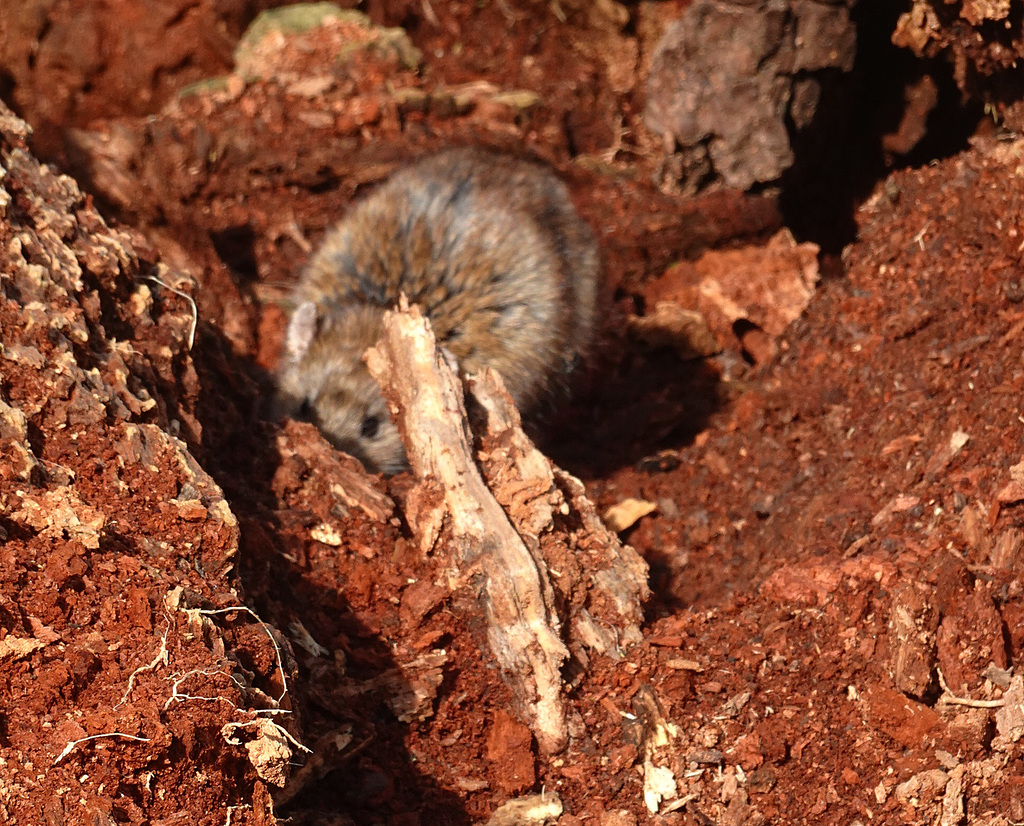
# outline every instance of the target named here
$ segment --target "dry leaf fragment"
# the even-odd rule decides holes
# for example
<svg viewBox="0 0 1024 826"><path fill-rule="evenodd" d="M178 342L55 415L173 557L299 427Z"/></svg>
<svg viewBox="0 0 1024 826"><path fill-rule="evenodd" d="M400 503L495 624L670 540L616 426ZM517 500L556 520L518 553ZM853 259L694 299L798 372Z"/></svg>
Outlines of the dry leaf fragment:
<svg viewBox="0 0 1024 826"><path fill-rule="evenodd" d="M37 639L25 638L17 638L9 636L0 641L0 661L10 658L13 659L18 659L27 655L34 651L44 647L44 643Z"/></svg>
<svg viewBox="0 0 1024 826"><path fill-rule="evenodd" d="M608 528L614 532L620 533L626 530L643 517L657 510L657 506L654 502L632 498L628 498L607 509L602 519Z"/></svg>
<svg viewBox="0 0 1024 826"><path fill-rule="evenodd" d="M310 536L313 540L332 547L340 547L342 544L342 539L340 533L332 526L326 523L321 523L310 529Z"/></svg>
<svg viewBox="0 0 1024 826"><path fill-rule="evenodd" d="M872 519L872 525L877 526L882 524L888 520L893 514L906 511L912 509L920 503L919 497L904 494L896 496L879 511Z"/></svg>
<svg viewBox="0 0 1024 826"><path fill-rule="evenodd" d="M530 824L541 824L554 821L561 816L563 809L561 801L557 794L548 792L540 794L530 795L508 801L496 810L487 822L486 826L530 826Z"/></svg>
<svg viewBox="0 0 1024 826"><path fill-rule="evenodd" d="M644 800L649 811L655 814L659 811L662 800L675 798L678 793L676 781L673 773L668 767L656 766L648 760L644 767Z"/></svg>

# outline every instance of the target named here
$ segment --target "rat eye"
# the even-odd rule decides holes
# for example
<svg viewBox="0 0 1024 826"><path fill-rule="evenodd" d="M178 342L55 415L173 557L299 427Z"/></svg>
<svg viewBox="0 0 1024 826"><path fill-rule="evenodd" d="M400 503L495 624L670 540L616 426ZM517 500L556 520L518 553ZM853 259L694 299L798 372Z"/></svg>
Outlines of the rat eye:
<svg viewBox="0 0 1024 826"><path fill-rule="evenodd" d="M315 422L315 410L311 402L307 399L302 402L302 403L297 412L297 418L303 421L313 423Z"/></svg>
<svg viewBox="0 0 1024 826"><path fill-rule="evenodd" d="M360 433L363 438L372 439L378 434L380 423L378 416L368 416L361 422Z"/></svg>

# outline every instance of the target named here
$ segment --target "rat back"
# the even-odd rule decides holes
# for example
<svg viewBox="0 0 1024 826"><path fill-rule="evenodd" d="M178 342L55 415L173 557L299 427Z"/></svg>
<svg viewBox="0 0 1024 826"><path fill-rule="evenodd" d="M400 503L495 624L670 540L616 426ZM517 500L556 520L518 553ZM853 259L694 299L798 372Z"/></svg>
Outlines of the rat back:
<svg viewBox="0 0 1024 826"><path fill-rule="evenodd" d="M487 365L499 371L518 407L527 414L542 400L567 384L566 377L591 341L599 265L594 236L572 207L566 188L549 170L530 162L475 149L457 149L431 156L398 172L350 211L328 234L306 268L294 293L298 306L289 326L286 358L280 375L279 392L285 409L307 411L336 445L362 458L372 468L394 471L405 465L401 443L379 391L361 360L361 354L377 341L384 311L395 306L402 294L425 311L437 336L468 373Z"/></svg>
<svg viewBox="0 0 1024 826"><path fill-rule="evenodd" d="M400 171L353 209L328 235L309 265L298 288L298 299L340 307L367 304L385 309L394 306L403 292L429 316L438 339L457 357L467 372L487 364L499 370L519 407L529 409L570 369L591 339L599 260L590 228L577 216L564 185L549 171L533 163L479 150L463 149L439 153Z"/></svg>

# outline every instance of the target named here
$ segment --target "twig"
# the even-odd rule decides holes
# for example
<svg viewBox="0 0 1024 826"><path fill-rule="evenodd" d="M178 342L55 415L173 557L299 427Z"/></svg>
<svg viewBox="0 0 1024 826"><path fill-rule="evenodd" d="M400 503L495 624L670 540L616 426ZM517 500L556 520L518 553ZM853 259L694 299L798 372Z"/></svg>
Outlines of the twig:
<svg viewBox="0 0 1024 826"><path fill-rule="evenodd" d="M421 0L421 7L425 18L436 28L441 28L440 22L431 4L430 0Z"/></svg>
<svg viewBox="0 0 1024 826"><path fill-rule="evenodd" d="M698 797L699 795L695 793L690 793L669 803L662 808L660 813L662 815L677 811L685 806L690 802Z"/></svg>
<svg viewBox="0 0 1024 826"><path fill-rule="evenodd" d="M940 686L944 692L938 701L948 704L953 704L976 708L998 708L1005 706L1005 698L990 700L976 700L968 698L963 698L953 694L946 682L942 673L941 669L937 667L936 669Z"/></svg>

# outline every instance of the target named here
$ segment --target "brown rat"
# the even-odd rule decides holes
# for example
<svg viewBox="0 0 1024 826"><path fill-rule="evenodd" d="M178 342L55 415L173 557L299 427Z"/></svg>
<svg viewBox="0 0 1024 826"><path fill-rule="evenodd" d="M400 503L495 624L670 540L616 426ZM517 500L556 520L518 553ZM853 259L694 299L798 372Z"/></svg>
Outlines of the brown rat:
<svg viewBox="0 0 1024 826"><path fill-rule="evenodd" d="M384 311L396 305L402 292L430 318L436 336L468 373L488 365L498 370L519 409L528 415L567 375L591 341L599 265L594 235L572 207L566 188L550 170L533 163L480 150L458 149L435 154L397 172L329 231L295 287L296 306L288 329L277 397L284 413L311 418L336 446L360 458L370 469L393 474L407 466L404 449L381 392L362 362L363 353L379 339Z"/></svg>

